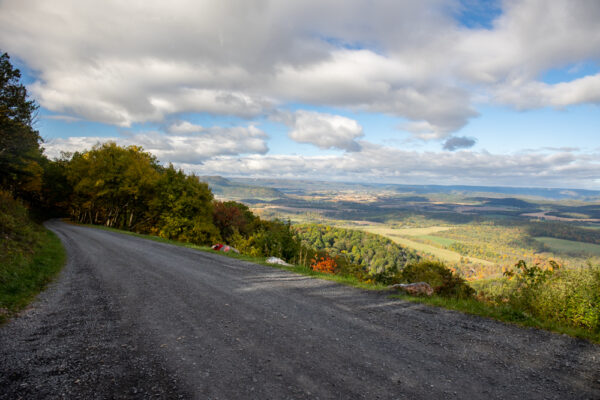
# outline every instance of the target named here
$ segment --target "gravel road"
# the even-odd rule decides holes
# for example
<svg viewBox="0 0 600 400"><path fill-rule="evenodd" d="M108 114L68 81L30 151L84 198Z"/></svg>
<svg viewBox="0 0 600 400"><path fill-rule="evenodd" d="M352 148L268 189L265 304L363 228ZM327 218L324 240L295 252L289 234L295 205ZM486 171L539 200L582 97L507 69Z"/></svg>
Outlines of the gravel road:
<svg viewBox="0 0 600 400"><path fill-rule="evenodd" d="M0 398L12 399L61 398L94 399L121 398L286 399L600 399L600 346L544 331L525 329L485 319L388 298L384 293L368 292L216 255L109 232L52 221L46 225L60 236L68 252L68 262L57 281L24 313L0 329Z"/></svg>

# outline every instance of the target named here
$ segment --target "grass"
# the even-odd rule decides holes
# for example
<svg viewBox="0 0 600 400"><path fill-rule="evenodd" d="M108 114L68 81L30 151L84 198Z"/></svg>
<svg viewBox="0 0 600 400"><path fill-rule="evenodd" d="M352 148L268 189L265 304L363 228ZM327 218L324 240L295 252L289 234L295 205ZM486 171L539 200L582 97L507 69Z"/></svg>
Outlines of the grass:
<svg viewBox="0 0 600 400"><path fill-rule="evenodd" d="M64 265L66 257L64 249L58 237L52 232L45 230L40 235L39 241L31 257L21 257L13 259L13 261L2 266L2 276L6 278L0 281L0 325L24 308L37 296L58 273Z"/></svg>
<svg viewBox="0 0 600 400"><path fill-rule="evenodd" d="M399 228L394 230L394 232L400 235L411 236L415 236L430 235L430 234L448 230L454 228L450 226L430 226L432 227L416 228Z"/></svg>
<svg viewBox="0 0 600 400"><path fill-rule="evenodd" d="M465 313L493 319L526 327L533 327L588 340L600 344L600 332L594 332L581 328L562 325L552 321L545 321L534 318L508 305L495 305L480 301L474 298L470 299L462 299L446 298L435 295L431 297L416 297L403 294L394 294L389 297L436 307L440 307ZM226 257L234 258L292 272L319 279L323 279L367 290L387 290L387 285L363 282L352 276L333 275L314 271L308 267L294 266L285 266L273 264L267 264L264 257L254 257L233 253L226 253L214 251L209 247L179 242L154 236L141 234L100 226L87 225L94 228L126 234L155 241L217 254Z"/></svg>
<svg viewBox="0 0 600 400"><path fill-rule="evenodd" d="M452 239L446 238L430 235L418 235L417 238L430 241L439 245L444 246L449 246L456 242L456 240Z"/></svg>
<svg viewBox="0 0 600 400"><path fill-rule="evenodd" d="M600 245L596 244L575 241L546 237L536 237L535 240L542 243L552 251L558 253L575 254L573 255L587 254L596 256L600 256Z"/></svg>
<svg viewBox="0 0 600 400"><path fill-rule="evenodd" d="M584 328L567 326L551 321L537 319L527 314L508 305L503 305L499 306L483 302L476 299L464 299L444 298L439 296L425 297L416 297L403 294L396 294L389 297L432 306L440 307L465 313L490 318L504 322L526 327L542 329L591 341L591 342L600 343L600 332L594 332Z"/></svg>

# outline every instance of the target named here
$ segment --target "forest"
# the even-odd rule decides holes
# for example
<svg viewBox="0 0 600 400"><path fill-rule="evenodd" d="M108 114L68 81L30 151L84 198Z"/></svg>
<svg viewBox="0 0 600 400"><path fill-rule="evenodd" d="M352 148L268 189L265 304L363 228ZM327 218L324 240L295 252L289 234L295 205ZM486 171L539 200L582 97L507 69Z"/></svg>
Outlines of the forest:
<svg viewBox="0 0 600 400"><path fill-rule="evenodd" d="M351 263L360 265L375 273L382 273L390 270L395 271L401 270L406 265L418 261L419 257L415 252L402 247L382 236L362 231L331 227L327 225L303 224L294 227L303 244L320 250L324 250L332 255L345 257Z"/></svg>

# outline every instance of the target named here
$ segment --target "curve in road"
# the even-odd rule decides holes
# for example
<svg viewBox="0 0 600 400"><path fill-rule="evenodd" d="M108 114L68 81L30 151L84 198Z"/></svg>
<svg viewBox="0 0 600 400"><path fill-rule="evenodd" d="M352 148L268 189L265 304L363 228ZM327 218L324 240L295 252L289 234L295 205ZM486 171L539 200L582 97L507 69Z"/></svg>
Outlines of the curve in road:
<svg viewBox="0 0 600 400"><path fill-rule="evenodd" d="M0 398L125 398L272 399L295 398L343 399L543 399L600 398L600 346L573 338L388 298L386 294L360 290L226 257L101 230L51 221L46 225L60 236L68 252L68 262L58 280L22 315L0 329Z"/></svg>

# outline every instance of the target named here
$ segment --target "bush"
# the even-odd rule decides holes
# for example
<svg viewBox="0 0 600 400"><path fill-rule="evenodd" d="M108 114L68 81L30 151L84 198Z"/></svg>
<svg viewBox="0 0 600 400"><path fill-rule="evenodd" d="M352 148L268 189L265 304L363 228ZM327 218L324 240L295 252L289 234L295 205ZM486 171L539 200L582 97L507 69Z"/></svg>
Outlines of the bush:
<svg viewBox="0 0 600 400"><path fill-rule="evenodd" d="M538 292L540 288L555 271L559 269L559 265L555 261L550 261L550 265L545 267L537 263L532 266L528 266L524 260L519 260L515 265L514 269L506 269L503 274L510 280L514 280L513 288L509 295L511 304L523 310L532 311L537 301Z"/></svg>
<svg viewBox="0 0 600 400"><path fill-rule="evenodd" d="M8 270L8 266L20 262L20 260L27 259L33 254L33 249L41 236L41 229L31 222L29 218L29 213L21 201L13 199L12 195L5 191L0 190L0 282L8 278L4 275L9 274Z"/></svg>
<svg viewBox="0 0 600 400"><path fill-rule="evenodd" d="M20 201L13 199L9 193L0 190L0 323L2 323L6 318L24 307L51 279L60 269L63 264L65 254L59 239L54 235L31 221L27 210Z"/></svg>
<svg viewBox="0 0 600 400"><path fill-rule="evenodd" d="M265 257L272 256L280 258L288 262L293 263L298 262L301 247L300 243L292 231L290 222L284 223L280 221L265 221L257 219L254 223L255 227L255 232L246 238L236 230L231 236L232 245L245 254L258 257Z"/></svg>
<svg viewBox="0 0 600 400"><path fill-rule="evenodd" d="M329 256L319 257L321 258L311 260L311 269L315 271L331 274L335 274L338 268L336 261Z"/></svg>
<svg viewBox="0 0 600 400"><path fill-rule="evenodd" d="M540 318L554 320L574 326L579 326L600 332L600 266L590 266L585 268L569 270L561 270L555 273L535 290L535 301L531 302L530 309L534 315Z"/></svg>
<svg viewBox="0 0 600 400"><path fill-rule="evenodd" d="M424 260L417 263L406 266L399 275L404 282L410 283L421 282L427 282L434 290L436 294L444 297L465 298L472 297L476 292L467 284L465 280L458 276L442 263L428 260Z"/></svg>

